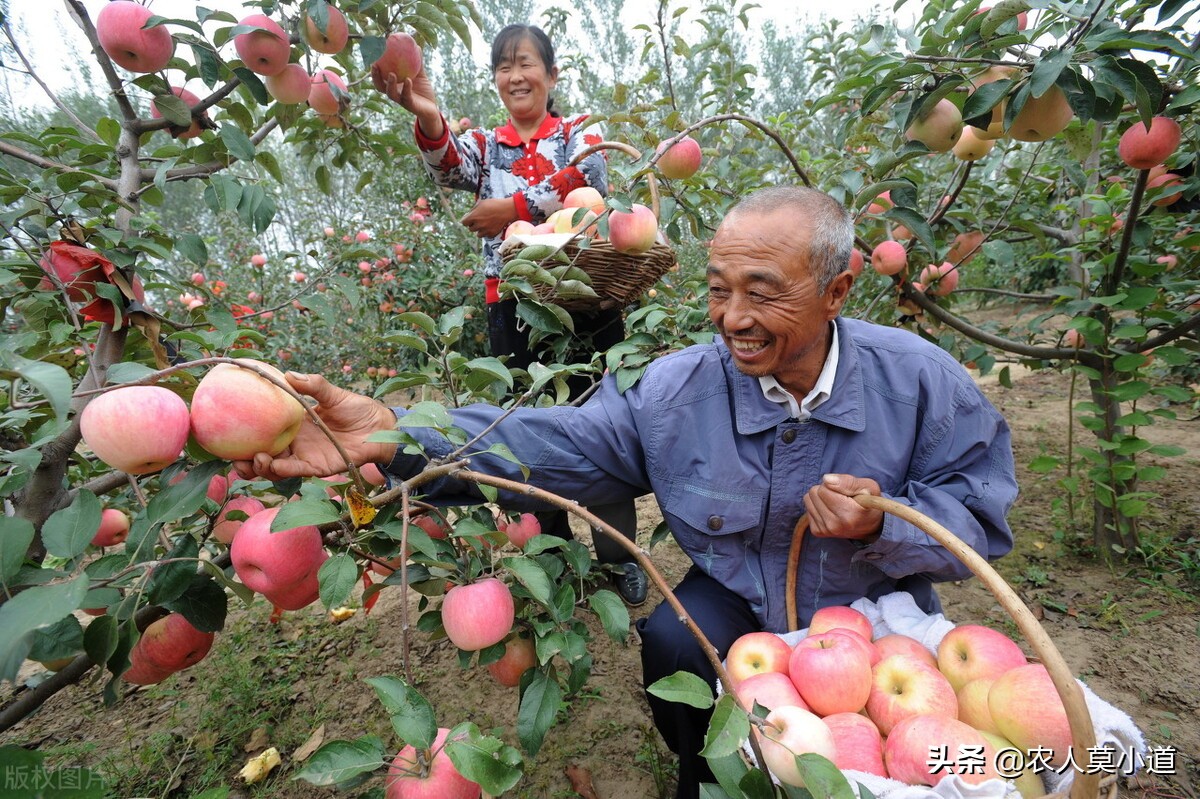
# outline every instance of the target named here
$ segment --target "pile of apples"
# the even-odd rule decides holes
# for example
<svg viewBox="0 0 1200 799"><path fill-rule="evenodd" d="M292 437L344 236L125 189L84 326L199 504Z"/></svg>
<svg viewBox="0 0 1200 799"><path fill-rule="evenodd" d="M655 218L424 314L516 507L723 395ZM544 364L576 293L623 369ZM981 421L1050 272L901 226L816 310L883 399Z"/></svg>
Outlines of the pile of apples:
<svg viewBox="0 0 1200 799"><path fill-rule="evenodd" d="M586 186L571 190L564 199L563 208L552 213L544 222L537 224L524 220L518 220L509 224L502 237L505 241L513 236L520 236L529 243L537 243L534 237L551 234L580 234L599 240L599 232L595 222L606 209L604 198L594 187ZM611 211L608 218L609 235L608 240L615 251L628 254L642 254L650 250L659 238L658 219L651 208L634 203L629 212Z"/></svg>
<svg viewBox="0 0 1200 799"><path fill-rule="evenodd" d="M915 785L935 785L953 773L972 784L1012 775L997 768L997 753L1015 749L1025 753L1036 750L1051 767L1066 765L1071 739L1066 710L1044 666L1030 663L1021 648L1005 634L980 625L961 625L946 633L935 654L914 638L892 633L874 640L870 620L852 607L824 607L814 614L806 637L793 647L773 632L754 632L738 638L727 652L726 665L736 698L750 712L757 705L768 710L759 740L766 766L781 783L803 786L794 755L812 752L830 759L839 769L865 772ZM1014 781L1025 799L1046 793L1028 757L1025 770ZM937 765L939 746L944 764Z"/></svg>

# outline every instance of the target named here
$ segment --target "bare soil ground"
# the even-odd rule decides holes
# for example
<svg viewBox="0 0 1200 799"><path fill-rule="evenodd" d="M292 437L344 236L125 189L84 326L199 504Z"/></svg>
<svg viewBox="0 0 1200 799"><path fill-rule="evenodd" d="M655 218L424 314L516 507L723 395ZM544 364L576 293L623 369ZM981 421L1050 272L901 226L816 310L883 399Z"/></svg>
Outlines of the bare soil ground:
<svg viewBox="0 0 1200 799"><path fill-rule="evenodd" d="M97 762L115 753L136 795L185 798L214 783L233 786L232 796L301 798L330 796L329 790L289 780L299 767L292 755L322 723L325 740L374 733L392 742L389 722L364 677L403 673L398 590L385 591L373 612L334 626L319 609L288 614L279 625L269 625L263 603L235 611L208 660L160 685L130 693L117 707L104 708L97 683L85 683L63 692L0 739L48 751L61 766ZM1011 389L980 381L1012 425L1022 494L1011 517L1017 536L1017 549L995 566L1037 615L1073 670L1103 697L1131 714L1153 744L1176 747L1176 773L1141 777L1120 789L1123 795L1172 798L1200 796L1200 589L1162 559L1153 568L1106 565L1080 555L1067 516L1067 498L1051 476L1032 474L1025 466L1039 453L1062 454L1066 441L1067 378L1055 372L1023 375ZM565 712L524 781L508 797L577 797L564 771L571 764L588 769L600 799L656 798L671 762L654 732L642 693L637 640L612 644L596 629L595 672L584 693ZM415 678L445 725L471 719L483 728L515 728L516 691L499 688L483 669L462 670L448 642L430 643L416 632L411 652ZM1149 438L1184 446L1190 454L1170 461L1144 529L1146 541L1164 542L1200 563L1200 427L1194 419L1162 423L1142 433ZM954 621L984 623L1018 634L998 603L977 580L942 587L946 616ZM266 742L279 747L285 762L262 787L239 788L234 767L216 774L214 752L232 743L240 751ZM688 562L670 541L651 553L669 581L679 580ZM639 506L645 541L660 518L651 497ZM659 598L653 591L649 602L632 614L648 614ZM1078 518L1090 515L1076 497Z"/></svg>

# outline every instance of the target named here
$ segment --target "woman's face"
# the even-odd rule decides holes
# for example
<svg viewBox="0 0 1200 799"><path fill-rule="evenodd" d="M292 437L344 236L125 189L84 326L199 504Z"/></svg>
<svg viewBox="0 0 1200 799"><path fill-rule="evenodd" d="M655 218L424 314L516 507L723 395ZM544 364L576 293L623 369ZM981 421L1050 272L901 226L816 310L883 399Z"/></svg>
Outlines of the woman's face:
<svg viewBox="0 0 1200 799"><path fill-rule="evenodd" d="M557 66L548 71L530 37L525 37L519 44L511 59L507 58L501 61L494 73L494 81L501 100L514 121L538 123L545 116L549 94L555 87L557 76Z"/></svg>

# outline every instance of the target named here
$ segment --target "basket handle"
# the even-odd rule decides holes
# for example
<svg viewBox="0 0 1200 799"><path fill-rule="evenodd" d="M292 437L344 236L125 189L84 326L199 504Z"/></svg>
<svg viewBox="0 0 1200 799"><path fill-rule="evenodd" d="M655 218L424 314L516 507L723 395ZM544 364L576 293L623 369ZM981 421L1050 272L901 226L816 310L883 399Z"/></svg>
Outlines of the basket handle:
<svg viewBox="0 0 1200 799"><path fill-rule="evenodd" d="M907 505L888 498L864 494L853 497L863 507L891 513L919 528L958 558L992 593L1013 620L1046 669L1065 707L1071 732L1076 772L1069 795L1071 799L1093 799L1099 794L1100 772L1088 773L1090 751L1096 744L1093 725L1083 694L1068 665L1044 629L1017 594L984 558L949 530L926 515ZM797 625L795 594L799 557L809 522L806 513L796 525L789 553L787 583L788 625L793 631Z"/></svg>
<svg viewBox="0 0 1200 799"><path fill-rule="evenodd" d="M642 155L640 151L628 144L616 141L602 141L590 146L578 154L569 162L568 166L576 166L585 158L597 152L610 149L618 150L628 155L635 160L641 159ZM651 199L651 208L656 218L660 218L660 194L657 179L652 170L646 173Z"/></svg>

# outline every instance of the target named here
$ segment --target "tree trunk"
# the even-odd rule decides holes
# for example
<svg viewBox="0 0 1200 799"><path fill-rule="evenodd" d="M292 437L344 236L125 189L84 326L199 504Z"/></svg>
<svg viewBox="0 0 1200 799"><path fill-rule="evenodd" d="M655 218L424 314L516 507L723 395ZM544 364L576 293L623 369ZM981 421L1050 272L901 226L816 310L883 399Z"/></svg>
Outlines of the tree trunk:
<svg viewBox="0 0 1200 799"><path fill-rule="evenodd" d="M1111 562L1116 554L1136 548L1138 544L1137 518L1125 515L1120 511L1119 498L1137 490L1136 470L1131 468L1132 458L1104 445L1108 442L1123 440L1125 430L1117 421L1121 414L1120 402L1111 394L1117 385L1117 377L1111 365L1111 360L1105 359L1098 378L1089 380L1093 401L1102 411L1095 416L1103 422L1094 432L1103 461L1095 463L1089 473L1093 482L1093 544L1098 554L1107 562ZM1128 472L1131 477L1121 477Z"/></svg>

